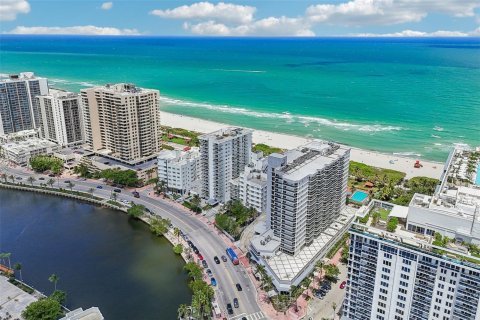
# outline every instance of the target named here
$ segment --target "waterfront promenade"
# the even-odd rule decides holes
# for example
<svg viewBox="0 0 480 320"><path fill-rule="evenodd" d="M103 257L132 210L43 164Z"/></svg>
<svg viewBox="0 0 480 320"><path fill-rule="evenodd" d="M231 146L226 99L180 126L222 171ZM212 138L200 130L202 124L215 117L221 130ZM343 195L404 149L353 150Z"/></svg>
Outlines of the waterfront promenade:
<svg viewBox="0 0 480 320"><path fill-rule="evenodd" d="M216 265L212 257L224 255L227 246L233 246L231 242L210 224L192 213L181 205L155 196L150 196L148 188L137 189L140 194L140 198L134 198L130 190L124 190L116 196L118 201L125 200L141 204L159 216L170 219L173 225L181 229L198 248L204 257L217 280L216 294L218 303L221 307L223 315L226 316L226 303L232 303L233 298L238 298L240 307L235 309L235 317L241 315L250 320L264 319L256 299L256 290L245 270L242 266L234 266L229 262ZM75 184L73 190L88 193L90 189L94 189L93 195L104 199L103 203L95 203L103 205L111 196L113 188L97 180L89 180L77 179L71 176L59 177L54 186L67 188L65 181L70 180ZM33 176L37 179L32 185L37 187L46 181L39 180L41 177L48 181L48 176L34 173L27 169L18 167L11 167L1 166L0 170L8 175L14 175L22 180L15 179L16 186L20 181L25 189L32 186L27 180L29 176ZM243 287L243 292L238 292L235 287L236 282ZM98 188L101 184L102 188Z"/></svg>

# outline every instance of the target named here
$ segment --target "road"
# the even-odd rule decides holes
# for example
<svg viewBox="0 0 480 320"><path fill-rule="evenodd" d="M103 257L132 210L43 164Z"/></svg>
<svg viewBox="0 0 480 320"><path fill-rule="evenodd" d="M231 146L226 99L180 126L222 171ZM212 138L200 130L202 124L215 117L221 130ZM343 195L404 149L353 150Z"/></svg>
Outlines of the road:
<svg viewBox="0 0 480 320"><path fill-rule="evenodd" d="M125 200L144 205L154 213L170 220L172 224L182 230L197 247L203 256L217 281L217 301L222 309L223 315L227 316L226 304L231 303L233 308L233 298L239 298L239 308L234 308L234 314L228 319L240 319L244 316L249 320L255 320L266 319L256 301L256 290L242 265L235 266L229 261L218 264L214 262L213 257L225 255L226 245L214 229L201 221L194 216L179 208L169 201L156 198L149 197L148 190L140 191L140 198L136 198L129 192L123 190L117 196L117 201ZM71 178L55 178L56 182L53 187L59 186L68 189L66 182L68 180L75 184L73 190L86 192L93 187L95 196L106 198L110 198L114 188L107 185L97 180L84 180ZM28 186L30 184L27 180L29 176L34 176L37 180L32 184L38 186L42 183L46 183L51 178L46 175L33 173L24 168L13 168L2 165L0 171L5 173L9 176L21 177L22 181L15 179L16 183L21 182ZM236 282L240 284L243 289L240 293L235 286ZM46 180L38 180L42 177ZM101 190L96 186L102 186Z"/></svg>

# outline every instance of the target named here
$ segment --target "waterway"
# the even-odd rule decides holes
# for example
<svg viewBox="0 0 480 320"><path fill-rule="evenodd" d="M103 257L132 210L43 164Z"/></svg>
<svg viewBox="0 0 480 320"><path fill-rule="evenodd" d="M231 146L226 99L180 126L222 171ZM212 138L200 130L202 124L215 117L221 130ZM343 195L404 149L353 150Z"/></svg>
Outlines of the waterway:
<svg viewBox="0 0 480 320"><path fill-rule="evenodd" d="M145 224L128 218L125 214L79 201L27 192L0 189L0 252L12 252L12 263L21 262L23 280L46 294L50 294L55 286L47 280L49 276L54 273L61 277L56 287L67 292L67 308L98 306L106 319L176 319L178 304L190 302L191 293L187 285L187 278L182 269L184 263L182 259L174 254L167 240L152 235Z"/></svg>

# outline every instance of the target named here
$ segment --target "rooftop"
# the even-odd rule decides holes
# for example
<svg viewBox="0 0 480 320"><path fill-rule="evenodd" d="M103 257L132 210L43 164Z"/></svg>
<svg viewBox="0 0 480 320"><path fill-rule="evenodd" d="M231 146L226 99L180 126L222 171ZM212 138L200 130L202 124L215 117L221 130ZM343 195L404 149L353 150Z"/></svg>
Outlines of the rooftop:
<svg viewBox="0 0 480 320"><path fill-rule="evenodd" d="M90 90L99 91L110 93L115 95L126 96L136 95L140 94L156 92L158 93L160 91L153 89L148 89L137 87L133 84L127 83L118 83L116 84L106 84L103 86L98 86L91 88L83 89L80 91L86 91Z"/></svg>
<svg viewBox="0 0 480 320"><path fill-rule="evenodd" d="M346 153L349 152L349 148L341 146L335 143L318 140L314 140L306 145L289 151L285 152L287 159L287 165L279 170L284 173L283 177L294 180L300 179L304 177L315 173L341 157Z"/></svg>
<svg viewBox="0 0 480 320"><path fill-rule="evenodd" d="M228 127L206 134L200 135L198 138L201 140L208 140L212 139L216 141L227 141L241 135L250 134L254 131L253 130L245 128L237 127Z"/></svg>
<svg viewBox="0 0 480 320"><path fill-rule="evenodd" d="M161 160L169 160L172 162L180 163L180 162L192 159L199 156L199 149L196 147L194 147L187 151L175 150L163 150L159 152L158 159Z"/></svg>
<svg viewBox="0 0 480 320"><path fill-rule="evenodd" d="M57 144L48 140L34 137L24 140L11 141L3 144L2 148L8 152L17 153L22 153L35 150L46 148L50 148L57 147Z"/></svg>
<svg viewBox="0 0 480 320"><path fill-rule="evenodd" d="M141 171L151 168L157 164L157 158L155 157L146 161L134 164L130 164L123 162L119 161L109 157L103 156L97 154L89 157L92 162L97 162L106 166L113 168L117 167L124 170L128 170Z"/></svg>
<svg viewBox="0 0 480 320"><path fill-rule="evenodd" d="M104 318L100 311L97 307L92 307L83 311L82 307L69 312L62 318L59 320L103 320Z"/></svg>
<svg viewBox="0 0 480 320"><path fill-rule="evenodd" d="M32 72L22 72L24 73L14 74L0 74L0 82L10 82L19 81L30 80L39 79L43 79L45 78L34 76L36 75Z"/></svg>
<svg viewBox="0 0 480 320"><path fill-rule="evenodd" d="M40 97L51 97L62 100L71 99L77 99L79 96L79 94L60 89L55 89L51 88L49 90L49 94Z"/></svg>

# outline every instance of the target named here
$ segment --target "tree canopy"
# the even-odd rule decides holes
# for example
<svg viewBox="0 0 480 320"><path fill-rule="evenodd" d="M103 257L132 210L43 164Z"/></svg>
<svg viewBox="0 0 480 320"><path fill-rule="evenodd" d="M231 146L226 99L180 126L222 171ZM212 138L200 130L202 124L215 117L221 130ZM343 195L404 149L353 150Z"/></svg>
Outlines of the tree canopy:
<svg viewBox="0 0 480 320"><path fill-rule="evenodd" d="M139 185L140 181L135 171L131 170L110 169L106 169L100 172L100 176L110 182L127 186L132 187Z"/></svg>
<svg viewBox="0 0 480 320"><path fill-rule="evenodd" d="M45 155L38 155L31 157L29 160L30 165L33 170L37 172L44 172L48 170L49 170L56 174L60 173L63 166L63 161L60 159L51 156Z"/></svg>
<svg viewBox="0 0 480 320"><path fill-rule="evenodd" d="M29 305L26 308L22 313L22 317L26 320L57 320L62 314L62 309L60 303L56 299L48 297L50 298L44 298L37 301L33 302Z"/></svg>
<svg viewBox="0 0 480 320"><path fill-rule="evenodd" d="M134 218L138 218L142 216L144 214L145 206L136 204L133 204L128 210L127 208L127 213L130 217Z"/></svg>

